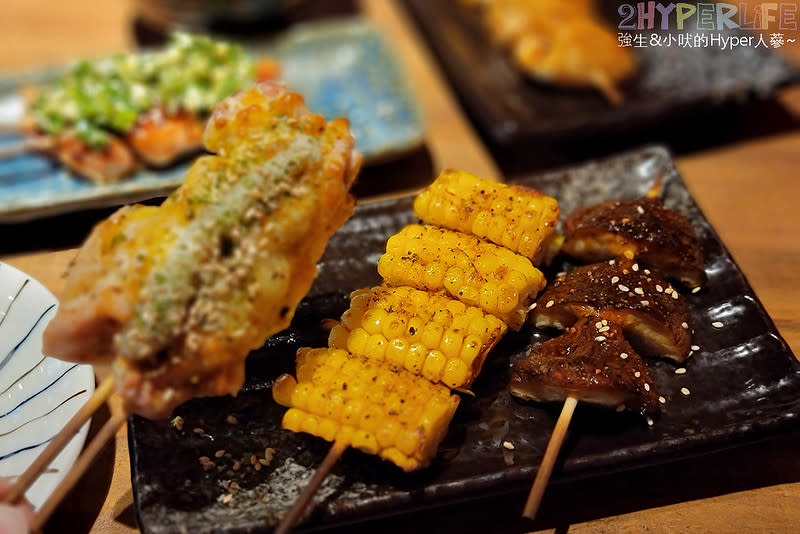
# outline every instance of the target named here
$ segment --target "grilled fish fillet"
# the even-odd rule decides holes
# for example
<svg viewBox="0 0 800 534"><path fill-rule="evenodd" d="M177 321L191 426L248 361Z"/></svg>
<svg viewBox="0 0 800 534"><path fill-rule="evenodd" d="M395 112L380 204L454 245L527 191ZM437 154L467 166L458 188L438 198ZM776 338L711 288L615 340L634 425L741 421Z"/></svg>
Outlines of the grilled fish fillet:
<svg viewBox="0 0 800 534"><path fill-rule="evenodd" d="M84 362L112 359L117 387L130 410L150 418L166 417L176 405L193 396L236 394L244 381L244 360L249 351L262 345L268 336L287 327L301 298L309 289L328 238L351 215L355 201L348 191L362 162L345 119L329 121L308 111L301 97L274 83L264 82L221 102L215 109L205 130L205 146L216 155L199 158L188 172L185 183L160 206L124 207L94 229L70 266L59 310L44 333L44 353L63 359Z"/></svg>

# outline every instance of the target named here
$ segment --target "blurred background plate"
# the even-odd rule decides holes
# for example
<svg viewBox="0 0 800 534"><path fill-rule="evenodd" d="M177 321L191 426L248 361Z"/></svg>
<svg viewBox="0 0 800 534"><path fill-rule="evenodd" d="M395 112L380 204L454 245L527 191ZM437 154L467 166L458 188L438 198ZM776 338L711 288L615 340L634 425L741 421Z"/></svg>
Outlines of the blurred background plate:
<svg viewBox="0 0 800 534"><path fill-rule="evenodd" d="M56 311L57 299L37 281L9 265L0 262L0 477L15 477L22 474L55 435L89 398L94 390L94 374L91 366L65 362L42 355L42 332ZM47 470L25 494L28 499L36 508L41 505L64 477L80 453L91 423L87 422L73 439L62 450Z"/></svg>
<svg viewBox="0 0 800 534"><path fill-rule="evenodd" d="M254 56L272 56L280 62L282 79L286 80L291 88L304 96L310 110L331 119L346 116L350 121L357 148L364 154L366 164L392 159L420 147L424 140L424 126L422 117L406 78L387 43L371 25L354 17L323 22L296 25L267 42L248 46ZM181 184L188 164L177 165L164 170L144 170L118 184L94 185L64 169L48 158L30 154L0 161L0 222L17 221L76 210L129 203L164 196ZM59 74L59 68L0 78L0 124L14 123L24 111L18 89L24 85L46 82ZM19 136L0 134L0 146L19 142Z"/></svg>
<svg viewBox="0 0 800 534"><path fill-rule="evenodd" d="M491 43L478 10L453 0L405 0L439 59L452 85L484 136L497 148L524 146L533 151L532 143L551 143L557 141L585 141L589 144L606 142L601 137L632 132L662 131L670 123L685 127L684 136L704 122L703 115L727 103L740 103L749 99L769 97L781 86L800 81L800 71L771 49L740 46L732 50L721 50L717 47L691 48L660 46L632 48L640 61L640 73L621 87L626 102L613 108L599 92L564 89L535 83L516 67L503 49ZM620 18L616 11L618 2L599 2L613 32ZM649 41L650 31L643 32ZM643 143L641 135L636 143Z"/></svg>
<svg viewBox="0 0 800 534"><path fill-rule="evenodd" d="M659 392L668 400L651 428L639 415L579 405L553 479L556 484L565 480L660 465L754 441L798 427L800 416L800 365L782 338L741 272L688 191L665 148L650 147L532 177L520 183L556 196L564 214L584 205L612 199L632 199L646 194L658 176L663 176L663 203L690 218L703 247L708 283L699 293L687 295L697 351L686 363L685 375L674 374L674 363L649 360ZM268 339L264 347L248 356L246 385L236 397L197 398L175 409L183 426L135 417L129 421L129 441L138 524L144 533L266 532L288 510L325 455L330 445L321 439L280 429L285 408L274 403L270 388L280 373L294 372L294 357L299 346L326 347L328 335L321 325L324 319L339 317L347 307L351 290L380 283L375 263L385 249L386 239L415 219L410 196L400 199L360 204L353 216L330 240L311 291L298 308L290 328ZM493 495L527 493L545 449L561 406L519 402L509 394L510 363L526 355L530 347L548 338L527 324L519 333L509 332L487 358L481 375L473 385L474 397L465 394L431 467L409 474L374 456L349 449L324 482L307 525L314 528L342 527L341 532L350 532L350 522L384 518L471 500L487 522L503 520L484 507ZM437 525L457 520L440 510ZM551 270L565 270L569 264L560 257ZM269 464L253 469L252 456ZM658 493L660 484L650 481L649 490ZM360 532L385 532L367 525ZM502 446L506 440L514 445L513 452ZM723 322L723 328L713 328L713 321ZM488 525L482 532L499 531Z"/></svg>

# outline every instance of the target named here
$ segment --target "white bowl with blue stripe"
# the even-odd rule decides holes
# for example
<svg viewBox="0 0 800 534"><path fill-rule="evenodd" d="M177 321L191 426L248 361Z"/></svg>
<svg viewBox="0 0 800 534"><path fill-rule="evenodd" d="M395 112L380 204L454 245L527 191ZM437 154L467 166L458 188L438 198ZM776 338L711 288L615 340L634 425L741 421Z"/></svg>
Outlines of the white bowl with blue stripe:
<svg viewBox="0 0 800 534"><path fill-rule="evenodd" d="M42 355L42 334L47 324L54 315L58 304L57 299L36 280L7 264L0 262L0 476L12 478L21 475L58 432L88 399L94 390L95 381L92 367L62 361ZM56 458L47 470L25 494L36 509L45 501L68 471L77 458L85 441L89 426L88 421Z"/></svg>

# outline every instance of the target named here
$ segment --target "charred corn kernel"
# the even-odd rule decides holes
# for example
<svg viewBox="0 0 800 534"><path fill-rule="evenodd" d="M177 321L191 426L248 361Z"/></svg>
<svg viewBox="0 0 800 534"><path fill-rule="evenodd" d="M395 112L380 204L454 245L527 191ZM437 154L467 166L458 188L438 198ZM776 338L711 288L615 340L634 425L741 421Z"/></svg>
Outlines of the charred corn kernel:
<svg viewBox="0 0 800 534"><path fill-rule="evenodd" d="M426 356L422 368L422 376L433 382L437 382L441 380L444 369L447 362L447 359L441 351L435 350L430 350Z"/></svg>
<svg viewBox="0 0 800 534"><path fill-rule="evenodd" d="M409 225L389 240L385 254L380 258L378 268L386 283L392 286L410 286L418 289L436 292L443 290L451 296L467 305L480 307L484 312L496 315L516 330L524 324L529 307L536 295L544 286L545 280L541 272L526 258L502 247L463 233L431 226ZM430 277L416 275L415 269L425 269L435 263L444 273L440 283L432 284ZM524 279L525 285L518 287Z"/></svg>
<svg viewBox="0 0 800 534"><path fill-rule="evenodd" d="M306 374L314 377L311 382L298 383L291 377L281 377L276 382L273 397L292 403L283 418L283 427L294 431L309 433L330 441L337 440L371 454L377 454L395 463L405 470L417 469L430 463L459 402L459 398L451 394L445 386L430 382L423 377L414 375L397 366L349 354L339 349L315 349L303 353L303 363L314 367ZM303 409L293 404L299 390L306 390L304 397L310 398ZM360 370L343 379L341 371L350 368L350 362L355 362ZM445 414L434 417L430 414Z"/></svg>
<svg viewBox="0 0 800 534"><path fill-rule="evenodd" d="M428 353L428 349L421 343L413 343L410 347L404 363L405 369L417 375L421 374L423 365Z"/></svg>
<svg viewBox="0 0 800 534"><path fill-rule="evenodd" d="M434 182L417 196L414 203L414 214L427 223L471 234L507 248L528 258L538 265L548 252L549 243L553 238L559 214L557 200L538 191L519 186L501 184L481 179L465 172L448 170L443 172Z"/></svg>
<svg viewBox="0 0 800 534"><path fill-rule="evenodd" d="M432 380L441 380L444 364L438 361L426 362L434 350L447 360L460 358L464 336L472 334L481 338L478 351L468 362L470 371L465 378L465 382L453 387L468 387L479 372L487 354L505 332L506 327L501 320L475 307L471 307L442 293L434 294L409 287L380 286L371 288L368 299L365 292L359 293L359 304L362 308L364 321L370 320L380 312L383 329L385 335L385 344L378 344L373 341L379 334L368 335L365 329L356 323L348 336L338 330L328 338L332 348L347 348L351 353L375 359L385 359L394 364L416 373L420 373Z"/></svg>

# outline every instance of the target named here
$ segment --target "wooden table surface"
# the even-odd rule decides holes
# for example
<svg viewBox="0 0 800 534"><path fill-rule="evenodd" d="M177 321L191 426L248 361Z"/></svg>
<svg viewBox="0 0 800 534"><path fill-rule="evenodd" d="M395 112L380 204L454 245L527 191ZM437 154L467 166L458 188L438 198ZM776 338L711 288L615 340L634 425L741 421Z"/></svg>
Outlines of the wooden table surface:
<svg viewBox="0 0 800 534"><path fill-rule="evenodd" d="M800 438L792 434L744 449L651 470L554 488L552 497L544 501L556 509L544 524L526 525L511 517L517 503L493 502L498 510L513 510L501 517L489 517L474 510L442 517L433 512L394 526L398 529L419 529L439 522L473 532L520 532L528 529L560 533L681 532L800 532L800 455L795 454ZM782 90L775 102L784 113L784 126L777 131L758 123L756 130L770 134L748 137L713 148L678 155L677 164L691 192L739 264L794 353L800 355L800 307L797 302L800 273L800 165L800 89ZM131 25L135 5L127 2L4 0L0 20L0 73L47 64L57 64L82 55L98 55L135 48ZM471 125L403 7L392 0L362 0L359 8L383 29L405 67L426 116L428 127L426 176L418 177L417 184L425 182L441 169L456 166L483 176L502 179L500 168ZM137 532L130 487L127 435L123 428L116 437L116 444L107 448L90 474L66 500L46 529L61 532ZM58 294L63 284L61 274L74 251L32 246L23 253L5 253L0 259L24 270ZM800 65L800 43L783 49ZM14 226L4 226L2 232L13 232Z"/></svg>

